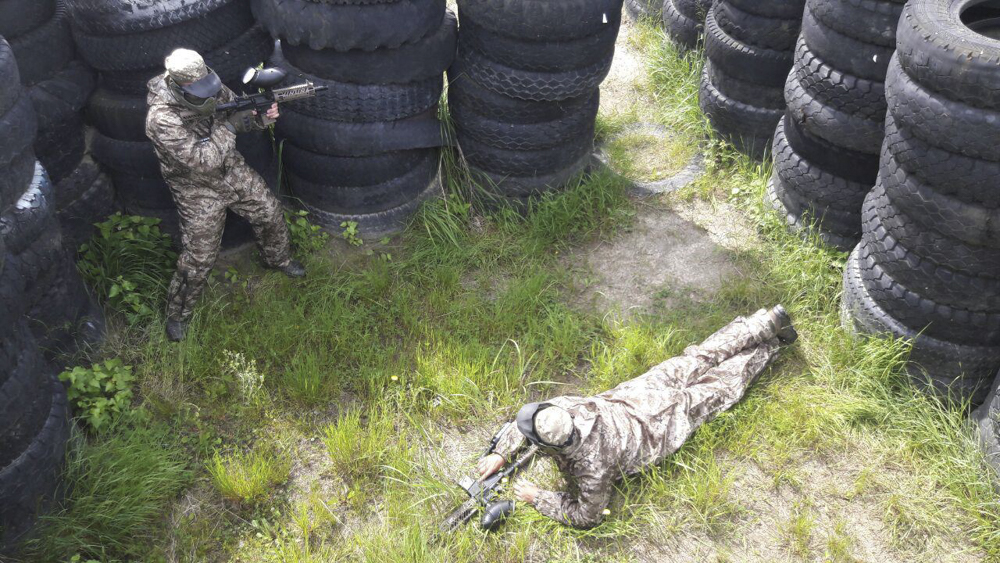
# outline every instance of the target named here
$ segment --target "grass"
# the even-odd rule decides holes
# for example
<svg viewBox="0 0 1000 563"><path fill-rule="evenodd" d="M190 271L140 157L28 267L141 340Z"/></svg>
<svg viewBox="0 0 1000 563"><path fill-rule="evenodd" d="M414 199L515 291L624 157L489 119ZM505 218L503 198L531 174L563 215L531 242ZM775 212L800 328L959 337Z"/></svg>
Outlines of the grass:
<svg viewBox="0 0 1000 563"><path fill-rule="evenodd" d="M693 301L624 320L581 306L577 298L585 283L572 267L577 249L591 241L612 240L642 210L627 195L628 183L606 170L583 179L560 195L543 198L525 215L506 208L482 214L469 207L471 193L459 160L446 155L450 197L425 205L404 235L371 253L338 249L305 256L311 275L301 281L265 274L251 263L235 264L242 285L216 281L203 299L184 343L168 344L157 322L115 331L103 352L135 366L143 423L125 425L76 447L68 468L73 489L63 509L46 518L24 561L64 561L76 554L111 561L631 561L640 556L710 546L704 560L772 559L774 554L749 551L757 541L785 540L790 552L849 562L863 539L839 513L853 509L881 523L893 558L908 561L941 554L966 560L1000 558L1000 511L983 460L965 429L962 410L941 405L911 388L901 370L907 343L854 337L840 328L837 308L844 255L788 233L762 202L768 170L735 155L710 137L697 106L698 56L679 56L648 26L634 40L648 56L652 120L671 129L671 143L705 150L709 172L694 185L655 206L694 206L752 226L748 239L730 256L739 276L706 302ZM469 471L495 427L526 401L555 394L599 392L642 372L739 315L781 301L794 317L802 338L761 379L739 405L702 428L677 454L643 473L621 481L604 524L587 531L569 530L522 509L501 533L487 536L471 525L442 540L435 531L440 516L463 500L452 479ZM823 497L779 523L763 501L798 500ZM601 134L610 139L627 126L632 114L602 121ZM542 486L560 486L552 466L538 464L532 477ZM839 477L817 486L816 466ZM628 150L621 150L614 166L628 164ZM771 523L763 540L753 526Z"/></svg>
<svg viewBox="0 0 1000 563"><path fill-rule="evenodd" d="M268 498L274 487L283 483L289 478L290 462L281 452L271 451L262 451L254 449L248 452L238 452L227 455L221 455L217 452L205 466L215 488L223 498L230 501L250 504Z"/></svg>

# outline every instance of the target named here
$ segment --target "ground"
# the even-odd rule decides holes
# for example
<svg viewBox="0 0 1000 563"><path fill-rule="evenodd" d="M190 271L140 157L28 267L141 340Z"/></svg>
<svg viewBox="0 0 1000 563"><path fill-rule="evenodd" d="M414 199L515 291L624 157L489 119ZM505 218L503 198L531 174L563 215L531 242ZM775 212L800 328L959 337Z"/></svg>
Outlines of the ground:
<svg viewBox="0 0 1000 563"><path fill-rule="evenodd" d="M523 216L506 212L480 214L465 203L460 164L446 158L452 195L427 207L402 237L355 247L339 237L304 257L311 274L302 282L265 274L248 254L229 261L230 273L207 292L187 342L167 344L158 320L139 325L119 319L107 345L93 356L118 356L135 368L138 384L132 414L105 431L79 431L68 470L72 491L25 550L24 561L210 561L994 561L1000 554L997 497L959 406L943 405L910 388L901 369L906 343L854 337L839 327L837 308L843 254L788 234L762 203L767 170L736 156L708 134L696 105L698 57L678 55L649 23L625 22L611 75L603 86L599 136L607 167ZM470 472L493 432L526 401L553 394L597 392L640 373L734 318L778 301L787 305L802 335L738 406L706 426L671 459L619 484L605 523L590 531L567 530L522 507L500 532L487 536L474 523L448 536L437 533L438 520L463 499L454 481ZM542 459L523 476L543 486L562 486L551 464Z"/></svg>

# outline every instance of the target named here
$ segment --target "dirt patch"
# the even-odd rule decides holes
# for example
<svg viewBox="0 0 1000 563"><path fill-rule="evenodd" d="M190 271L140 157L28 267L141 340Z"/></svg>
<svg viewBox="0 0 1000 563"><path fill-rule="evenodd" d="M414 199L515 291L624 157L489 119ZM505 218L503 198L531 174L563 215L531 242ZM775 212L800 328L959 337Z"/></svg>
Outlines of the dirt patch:
<svg viewBox="0 0 1000 563"><path fill-rule="evenodd" d="M633 225L628 232L611 241L602 241L583 248L568 257L566 262L583 268L585 284L581 301L604 311L617 311L627 316L639 312L652 312L656 307L676 305L679 300L703 301L709 298L729 280L738 274L726 251L713 241L707 231L662 205L653 203L640 205Z"/></svg>

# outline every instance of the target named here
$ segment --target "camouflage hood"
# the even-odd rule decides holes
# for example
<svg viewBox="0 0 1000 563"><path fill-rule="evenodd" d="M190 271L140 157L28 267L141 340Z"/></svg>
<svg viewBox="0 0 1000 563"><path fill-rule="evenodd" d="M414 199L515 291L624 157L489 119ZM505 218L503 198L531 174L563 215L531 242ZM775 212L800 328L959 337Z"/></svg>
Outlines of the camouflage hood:
<svg viewBox="0 0 1000 563"><path fill-rule="evenodd" d="M152 109L156 106L166 106L180 110L184 109L182 105L178 102L169 87L167 81L167 73L165 72L150 79L148 83L147 106Z"/></svg>

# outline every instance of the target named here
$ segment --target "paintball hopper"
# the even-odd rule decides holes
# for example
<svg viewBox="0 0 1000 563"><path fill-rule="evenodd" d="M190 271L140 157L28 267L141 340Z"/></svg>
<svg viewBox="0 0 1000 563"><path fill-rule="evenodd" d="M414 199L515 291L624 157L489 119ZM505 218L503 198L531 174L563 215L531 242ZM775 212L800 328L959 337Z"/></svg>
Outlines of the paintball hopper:
<svg viewBox="0 0 1000 563"><path fill-rule="evenodd" d="M481 518L481 527L488 532L496 529L513 513L515 504L512 500L495 501L486 506Z"/></svg>
<svg viewBox="0 0 1000 563"><path fill-rule="evenodd" d="M287 75L286 71L279 68L268 68L260 69L252 67L246 70L242 80L244 84L261 88L272 88L284 80Z"/></svg>

